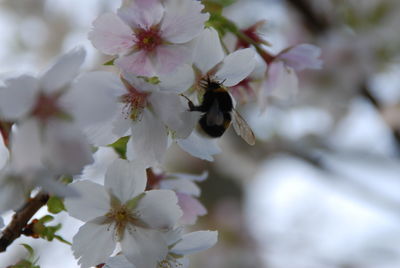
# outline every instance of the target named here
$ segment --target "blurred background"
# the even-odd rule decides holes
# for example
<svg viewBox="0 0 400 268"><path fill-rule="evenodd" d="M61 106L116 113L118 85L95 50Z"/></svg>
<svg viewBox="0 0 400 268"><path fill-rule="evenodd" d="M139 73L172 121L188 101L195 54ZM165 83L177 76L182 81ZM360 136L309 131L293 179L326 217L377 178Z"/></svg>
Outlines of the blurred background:
<svg viewBox="0 0 400 268"><path fill-rule="evenodd" d="M192 230L216 229L220 232L218 245L204 253L193 256L191 267L242 268L400 268L400 15L400 1L396 0L247 0L232 4L226 11L227 16L239 11L248 17L257 16L268 21L263 29L263 37L273 45L270 50L276 53L287 46L306 42L321 47L324 66L320 71L305 71L299 74L300 85L296 97L286 101L271 101L265 113L261 114L254 103L249 102L240 110L257 135L257 144L249 147L230 130L220 141L223 152L211 163L192 158L177 148L170 149L166 161L167 171L197 173L209 169L210 178L201 184L203 194L201 198L208 210L208 215L202 217ZM117 0L0 0L0 80L22 73L39 73L51 62L52 58L77 45L84 45L88 52L85 70L98 69L107 59L96 51L86 38L92 22L100 13L117 9L121 2ZM40 267L78 267L68 246L56 241L52 243L20 237L5 253L0 254L0 268L10 265L27 255L20 243L30 243L38 253ZM62 213L57 219L64 224L61 234L70 241L81 223ZM113 67L101 67L111 71Z"/></svg>

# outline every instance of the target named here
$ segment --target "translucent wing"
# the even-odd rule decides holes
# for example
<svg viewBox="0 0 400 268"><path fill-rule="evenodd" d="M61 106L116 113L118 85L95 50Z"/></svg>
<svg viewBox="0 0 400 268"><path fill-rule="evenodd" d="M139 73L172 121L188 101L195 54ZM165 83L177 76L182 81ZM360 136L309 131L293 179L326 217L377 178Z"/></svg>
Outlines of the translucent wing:
<svg viewBox="0 0 400 268"><path fill-rule="evenodd" d="M255 143L255 137L253 132L247 123L234 108L232 111L232 114L233 118L232 122L235 132L241 137L250 145L254 145Z"/></svg>

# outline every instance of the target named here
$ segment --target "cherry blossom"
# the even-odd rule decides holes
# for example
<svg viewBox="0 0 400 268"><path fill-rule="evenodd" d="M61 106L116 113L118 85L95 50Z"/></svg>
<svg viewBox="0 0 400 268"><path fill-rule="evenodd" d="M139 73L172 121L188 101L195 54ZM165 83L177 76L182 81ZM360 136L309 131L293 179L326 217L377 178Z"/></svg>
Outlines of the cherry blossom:
<svg viewBox="0 0 400 268"><path fill-rule="evenodd" d="M193 224L197 221L197 217L205 215L207 211L197 198L201 195L201 191L196 183L204 181L208 175L207 171L198 175L179 173L171 173L149 169L147 172L147 177L148 179L146 189L150 190L159 189L164 189L173 190L176 194L178 198L178 204L182 210L183 214L180 220L180 223L185 224ZM107 168L114 160L118 159L118 156L114 149L109 147L100 147L94 155L94 163L85 167L82 173L79 177L81 179L85 179L101 183L103 183Z"/></svg>
<svg viewBox="0 0 400 268"><path fill-rule="evenodd" d="M319 47L309 44L299 44L283 51L273 58L275 59L268 65L267 70L266 78L262 86L262 89L260 93L259 103L262 111L264 111L270 96L283 100L288 99L296 93L298 89L298 81L297 72L307 69L318 69L322 68L322 60L319 58L321 51Z"/></svg>
<svg viewBox="0 0 400 268"><path fill-rule="evenodd" d="M169 189L175 191L178 198L178 203L184 213L180 221L183 224L192 224L196 223L198 216L204 216L207 212L206 208L203 206L197 198L199 197L201 192L199 187L194 183L204 181L207 177L209 173L205 172L199 175L195 175L179 173L160 173L148 172L148 188L155 189Z"/></svg>
<svg viewBox="0 0 400 268"><path fill-rule="evenodd" d="M93 31L89 33L89 38L95 47L106 54L113 55L120 55L114 63L126 72L144 76L151 76L173 72L178 66L185 62L190 55L190 49L186 44L201 33L204 27L204 23L208 20L209 15L205 13L201 13L203 6L199 1L187 0L151 1L144 0L139 0L135 1L128 1L118 10L117 14L111 13L107 13L102 15L93 22Z"/></svg>
<svg viewBox="0 0 400 268"><path fill-rule="evenodd" d="M168 252L168 246L160 230L168 230L174 226L182 214L177 204L177 198L173 191L167 190L160 190L144 191L146 186L146 177L143 165L131 163L125 160L117 159L110 165L105 176L104 186L90 181L78 181L72 185L82 195L78 198L67 198L65 204L71 216L86 222L74 237L72 249L82 268L104 263L113 252L118 242L128 260L138 267L149 268L155 267L157 263L165 258Z"/></svg>
<svg viewBox="0 0 400 268"><path fill-rule="evenodd" d="M84 74L74 81L85 58L85 52L81 47L66 53L56 61L54 65L38 78L26 75L6 80L4 86L0 88L0 118L7 121L16 122L16 127L12 134L10 148L13 153L12 158L13 168L17 171L35 168L45 167L57 173L77 174L85 164L92 162L91 150L90 146L80 129L80 127L107 117L111 110L115 109L116 103L108 97L106 90L112 83L112 74L100 72ZM96 95L96 102L92 100Z"/></svg>
<svg viewBox="0 0 400 268"><path fill-rule="evenodd" d="M163 234L169 247L169 251L165 258L157 263L156 268L174 267L185 268L189 267L189 259L185 256L191 254L200 252L208 249L212 247L216 244L218 237L218 233L215 231L198 231L184 234L182 228L176 228ZM124 255L118 255L107 260L105 267L108 268L140 268L137 266L133 266Z"/></svg>
<svg viewBox="0 0 400 268"><path fill-rule="evenodd" d="M114 94L116 100L120 102L119 108L112 117L111 120L106 121L88 128L86 132L94 144L100 146L112 143L119 138L128 135L132 135L127 145L127 159L132 160L139 161L146 166L159 165L163 160L164 155L168 147L168 137L170 133L176 138L185 138L189 136L193 129L198 119L197 115L188 111L186 100L178 95L190 87L193 82L193 72L188 65L184 65L175 72L167 76L160 76L155 82L149 81L150 78L137 77L130 74L124 73L121 79L123 82L120 87L115 87Z"/></svg>

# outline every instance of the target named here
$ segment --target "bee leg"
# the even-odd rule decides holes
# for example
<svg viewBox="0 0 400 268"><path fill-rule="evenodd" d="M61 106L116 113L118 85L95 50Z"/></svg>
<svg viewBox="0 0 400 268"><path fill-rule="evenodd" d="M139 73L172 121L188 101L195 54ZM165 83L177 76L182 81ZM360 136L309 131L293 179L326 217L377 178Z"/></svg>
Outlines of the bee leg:
<svg viewBox="0 0 400 268"><path fill-rule="evenodd" d="M180 94L181 96L187 99L189 108L189 111L198 111L198 107L194 105L192 101L186 96L182 94Z"/></svg>

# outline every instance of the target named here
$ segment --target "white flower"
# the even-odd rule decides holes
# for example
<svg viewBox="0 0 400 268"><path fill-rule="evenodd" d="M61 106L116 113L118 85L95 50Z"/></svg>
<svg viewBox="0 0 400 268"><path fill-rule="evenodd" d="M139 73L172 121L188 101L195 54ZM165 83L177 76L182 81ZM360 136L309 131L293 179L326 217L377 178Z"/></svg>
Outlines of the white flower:
<svg viewBox="0 0 400 268"><path fill-rule="evenodd" d="M120 55L115 64L124 71L137 75L148 76L173 72L180 65L185 62L190 55L190 51L185 44L200 34L204 27L204 23L208 20L209 15L201 12L203 6L199 1L189 0L172 0L164 1L144 0L137 0L127 2L118 10L117 14L111 13L103 14L93 22L94 28L89 37L95 47L104 53L112 55Z"/></svg>
<svg viewBox="0 0 400 268"><path fill-rule="evenodd" d="M168 136L172 132L174 137L185 138L189 136L195 125L198 118L196 114L188 111L187 102L178 94L189 88L193 82L193 72L189 65L184 65L175 72L167 76L160 76L156 82L148 81L149 78L139 78L133 75L125 73L122 79L125 85L115 89L114 93L115 97L120 103L119 109L114 115L112 119L103 123L88 128L86 132L94 144L100 146L112 143L117 139L123 136L131 135L127 147L127 159L138 161L147 167L160 164L168 147Z"/></svg>
<svg viewBox="0 0 400 268"><path fill-rule="evenodd" d="M265 111L268 102L268 98L271 96L278 99L283 100L289 99L297 93L298 89L298 81L297 72L307 69L321 69L323 61L319 58L322 50L318 47L310 44L300 44L286 49L277 55L272 62L268 65L267 70L266 78L261 87L262 89L258 99L261 111Z"/></svg>
<svg viewBox="0 0 400 268"><path fill-rule="evenodd" d="M156 268L185 268L189 267L189 259L185 255L193 254L210 248L216 244L218 237L218 233L215 231L200 231L184 234L182 228L177 228L164 234L164 235L169 247L169 251L165 259L164 259L157 264ZM124 255L118 255L108 259L105 266L107 268L140 268L140 267L133 265L126 259Z"/></svg>
<svg viewBox="0 0 400 268"><path fill-rule="evenodd" d="M104 186L88 181L80 181L73 184L75 189L81 193L80 198L67 198L65 204L71 216L86 222L74 237L72 247L75 257L79 259L81 267L93 266L105 262L114 250L117 242L121 244L122 251L129 261L141 268L154 268L158 262L166 257L168 248L160 230L167 230L175 224L182 214L177 204L177 196L170 190L156 190L144 192L146 185L146 175L143 167L124 160L116 160L107 170Z"/></svg>
<svg viewBox="0 0 400 268"><path fill-rule="evenodd" d="M151 190L158 189L164 189L173 190L176 194L178 199L178 203L183 213L179 223L186 224L194 224L196 221L198 216L204 216L207 212L206 208L202 205L198 199L200 195L201 191L195 182L203 182L208 176L207 172L197 175L178 173L156 172L147 173L147 179L148 179L146 188ZM85 167L82 173L79 177L81 179L85 179L103 183L107 168L114 160L118 159L118 155L113 148L107 147L100 147L94 154L94 163Z"/></svg>
<svg viewBox="0 0 400 268"><path fill-rule="evenodd" d="M81 171L82 167L92 161L91 150L90 146L80 129L80 127L107 117L117 104L107 95L106 90L114 82L110 74L101 72L90 73L83 75L74 83L72 81L77 75L85 57L85 51L81 48L70 51L59 58L53 66L38 78L25 75L5 81L5 86L0 87L0 118L7 121L16 122L17 126L11 137L12 162L16 171L45 167L57 173L75 174Z"/></svg>

